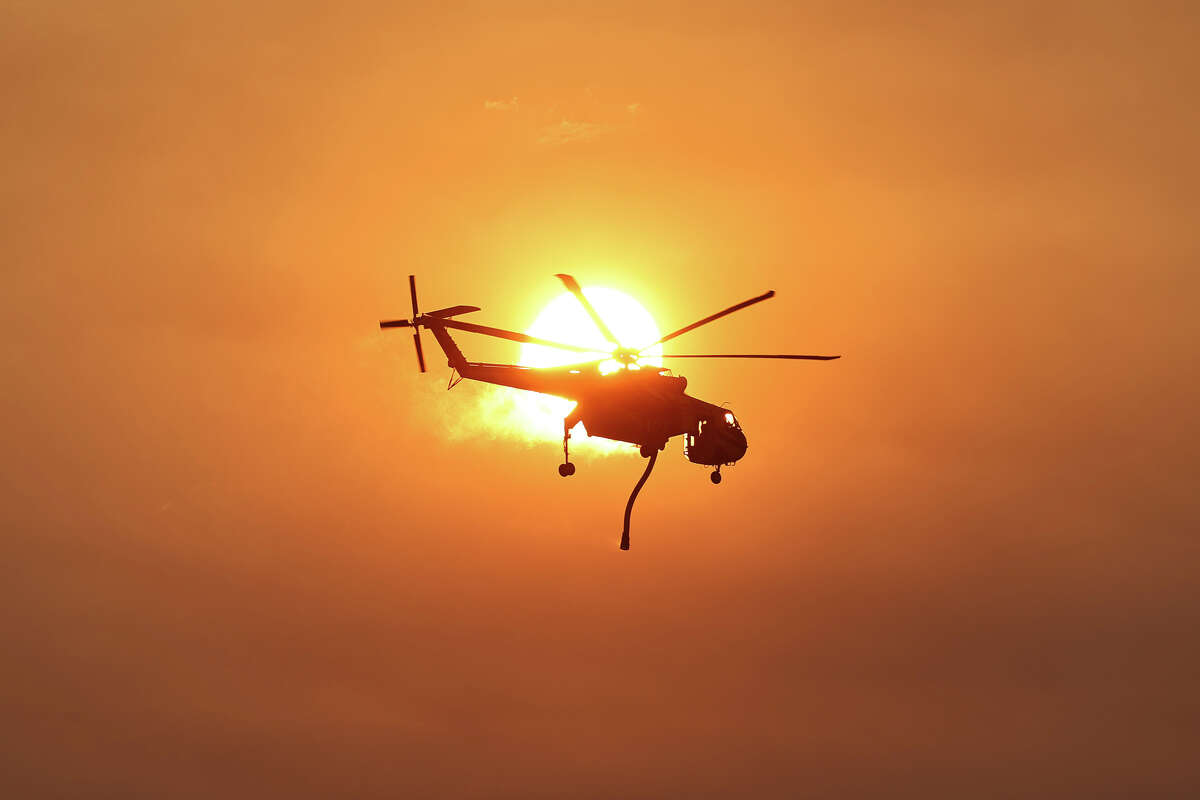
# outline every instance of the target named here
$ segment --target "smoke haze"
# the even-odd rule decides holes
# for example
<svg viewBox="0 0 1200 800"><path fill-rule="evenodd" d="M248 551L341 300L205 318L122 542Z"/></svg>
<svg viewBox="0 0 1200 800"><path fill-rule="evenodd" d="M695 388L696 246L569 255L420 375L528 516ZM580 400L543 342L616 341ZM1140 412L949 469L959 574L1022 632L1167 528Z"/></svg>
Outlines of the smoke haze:
<svg viewBox="0 0 1200 800"><path fill-rule="evenodd" d="M608 4L567 12L540 3L419 5L362 3L68 4L11 3L2 14L4 268L0 486L4 576L0 786L5 796L596 797L1194 796L1199 788L1198 455L1198 18L1193 3ZM474 303L483 323L521 330L557 292L556 271L631 293L666 331L770 288L777 298L688 335L687 352L843 352L833 363L688 363L689 393L735 410L751 450L717 488L671 444L634 509L632 551L617 551L623 504L642 467L639 459L579 457L579 474L561 480L556 442L526 446L476 414L496 391L466 384L446 394L440 358L418 376L408 341L377 330L377 319L405 315L410 271L428 308ZM510 342L470 341L472 359L512 361Z"/></svg>

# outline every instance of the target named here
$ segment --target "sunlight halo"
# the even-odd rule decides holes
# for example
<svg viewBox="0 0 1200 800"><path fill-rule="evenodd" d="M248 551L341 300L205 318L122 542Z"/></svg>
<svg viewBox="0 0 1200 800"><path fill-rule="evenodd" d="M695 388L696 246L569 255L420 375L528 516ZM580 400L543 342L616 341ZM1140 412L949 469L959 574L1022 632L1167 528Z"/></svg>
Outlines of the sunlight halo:
<svg viewBox="0 0 1200 800"><path fill-rule="evenodd" d="M534 367L552 367L597 360L608 354L612 349L575 297L564 292L546 306L526 331L528 335L565 343L597 348L592 355L527 344L521 346L519 364ZM582 289L585 295L622 345L636 348L657 340L661 334L650 313L635 299L621 291L596 287ZM565 399L534 393L520 392L519 406L531 432L542 438L561 439L562 420L575 404ZM583 439L590 448L609 451L630 447L623 443L594 438L582 439L582 428L578 426L573 434L573 442ZM638 362L645 367L662 366L662 345L655 345L642 355ZM620 368L616 361L608 360L599 366L605 374Z"/></svg>

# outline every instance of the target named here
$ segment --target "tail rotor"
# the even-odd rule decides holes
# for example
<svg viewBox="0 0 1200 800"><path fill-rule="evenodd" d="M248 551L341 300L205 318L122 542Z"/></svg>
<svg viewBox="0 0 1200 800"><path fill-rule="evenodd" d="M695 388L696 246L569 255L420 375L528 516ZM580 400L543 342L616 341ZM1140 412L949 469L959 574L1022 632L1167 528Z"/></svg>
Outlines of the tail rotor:
<svg viewBox="0 0 1200 800"><path fill-rule="evenodd" d="M415 350L420 372L423 373L427 372L423 354L423 352L419 329L415 329L413 335Z"/></svg>
<svg viewBox="0 0 1200 800"><path fill-rule="evenodd" d="M379 323L380 328L397 328L410 327L414 328L413 337L414 346L420 373L426 373L426 367L420 335L420 329L416 321L420 316L415 286L415 275L409 275L409 283L413 316L411 320L386 320Z"/></svg>
<svg viewBox="0 0 1200 800"><path fill-rule="evenodd" d="M415 285L415 276L410 274L409 277L409 284L412 307L414 332L413 337L414 345L420 372L425 373L426 369L419 329L414 322L420 315L418 308L418 304Z"/></svg>

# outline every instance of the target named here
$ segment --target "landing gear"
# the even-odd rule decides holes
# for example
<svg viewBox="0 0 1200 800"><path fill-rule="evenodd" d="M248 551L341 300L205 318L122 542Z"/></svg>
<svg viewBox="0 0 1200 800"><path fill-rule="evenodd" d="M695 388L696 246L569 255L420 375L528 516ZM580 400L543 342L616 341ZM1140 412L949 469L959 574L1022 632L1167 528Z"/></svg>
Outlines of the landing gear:
<svg viewBox="0 0 1200 800"><path fill-rule="evenodd" d="M715 485L721 483L722 477L719 466L710 474L710 481Z"/></svg>
<svg viewBox="0 0 1200 800"><path fill-rule="evenodd" d="M559 465L558 470L560 476L564 477L568 477L574 474L576 470L575 465L569 462L569 449L570 427L567 420L564 419L563 441L564 463Z"/></svg>

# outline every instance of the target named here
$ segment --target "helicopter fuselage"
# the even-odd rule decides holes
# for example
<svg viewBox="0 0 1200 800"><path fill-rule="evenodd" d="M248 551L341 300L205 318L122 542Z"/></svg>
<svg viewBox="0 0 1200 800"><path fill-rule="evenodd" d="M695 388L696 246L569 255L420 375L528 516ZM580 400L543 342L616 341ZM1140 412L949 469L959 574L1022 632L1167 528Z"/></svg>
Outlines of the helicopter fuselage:
<svg viewBox="0 0 1200 800"><path fill-rule="evenodd" d="M541 368L472 362L464 358L440 320L430 319L426 324L448 357L448 363L462 378L565 398L577 403L564 420L564 435L581 421L588 435L631 443L646 449L663 449L667 441L676 436L685 436L685 455L694 463L716 466L732 464L744 456L747 449L746 438L732 413L727 409L686 394L687 378L669 375L659 368L621 368L606 374L601 373L596 363L573 366Z"/></svg>

